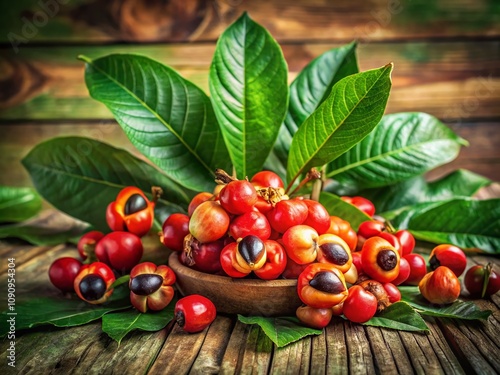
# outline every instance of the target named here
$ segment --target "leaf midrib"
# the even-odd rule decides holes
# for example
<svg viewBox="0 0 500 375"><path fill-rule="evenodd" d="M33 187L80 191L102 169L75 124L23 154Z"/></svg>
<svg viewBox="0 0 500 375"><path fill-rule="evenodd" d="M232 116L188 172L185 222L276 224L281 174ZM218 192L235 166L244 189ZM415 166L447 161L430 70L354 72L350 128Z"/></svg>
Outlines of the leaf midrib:
<svg viewBox="0 0 500 375"><path fill-rule="evenodd" d="M86 57L83 59L86 63L90 65L119 87L133 98L148 111L153 114L153 116L171 132L172 132L182 144L198 161L211 175L215 176L215 173L204 161L184 140L162 117L142 100L139 97L120 82L118 81L94 64L94 61Z"/></svg>
<svg viewBox="0 0 500 375"><path fill-rule="evenodd" d="M367 95L373 88L381 79L386 71L388 69L393 65L388 63L381 72L379 76L365 93L357 102L343 119L334 130L329 137L326 137L324 142L317 148L317 152L313 153L310 157L297 172L293 177L291 181L295 181L297 177L301 174L303 170L314 158L327 142L334 136L336 132L345 122L349 118L352 113L360 104ZM325 102L320 105L322 105L327 102ZM345 102L345 96L344 99Z"/></svg>
<svg viewBox="0 0 500 375"><path fill-rule="evenodd" d="M40 164L35 163L31 163L30 166L33 167L64 176L79 179L97 184L114 188L121 189L127 186L126 184L120 184L98 179L69 172L57 169L51 168L47 166ZM167 205L172 204L172 203L164 200L160 198L158 201L166 204Z"/></svg>
<svg viewBox="0 0 500 375"><path fill-rule="evenodd" d="M365 159L359 161L348 165L344 167L337 169L326 175L329 177L331 177L341 173L358 167L369 163L377 161L397 153L402 153L413 149L418 148L423 145L428 144L435 142L441 142L445 141L456 142L451 139L431 139L430 141L428 140L410 145L410 146L388 151L384 153L376 155L372 157ZM361 148L361 142L360 145Z"/></svg>
<svg viewBox="0 0 500 375"><path fill-rule="evenodd" d="M13 199L2 202L0 200L0 210L1 210L26 203L32 202L36 202L36 195L30 192L30 193L26 194L22 196L19 196Z"/></svg>

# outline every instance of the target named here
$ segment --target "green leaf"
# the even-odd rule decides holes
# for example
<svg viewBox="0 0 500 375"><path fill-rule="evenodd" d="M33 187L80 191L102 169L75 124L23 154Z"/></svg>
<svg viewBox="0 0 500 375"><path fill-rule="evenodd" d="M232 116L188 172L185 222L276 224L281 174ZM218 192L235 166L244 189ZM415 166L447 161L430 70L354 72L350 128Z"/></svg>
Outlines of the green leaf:
<svg viewBox="0 0 500 375"><path fill-rule="evenodd" d="M39 144L23 159L22 163L28 171L38 192L48 201L58 209L72 216L91 224L98 230L109 231L105 216L107 205L115 199L120 190L127 186L137 186L150 196L152 186L159 186L164 190L163 198L159 200L159 204L170 206L173 211L182 212L189 202L190 196L175 183L155 168L125 151L92 139L77 137L65 137L52 139Z"/></svg>
<svg viewBox="0 0 500 375"><path fill-rule="evenodd" d="M500 199L478 200L470 198L458 198L452 200L429 203L424 203L411 207L392 220L394 226L401 229L409 229L414 236L418 239L435 243L451 243L463 249L480 249L486 252L500 254Z"/></svg>
<svg viewBox="0 0 500 375"><path fill-rule="evenodd" d="M357 42L352 43L336 48L330 50L322 54L313 60L299 73L290 86L290 97L287 114L284 123L280 130L273 152L283 165L287 166L288 155L293 136L296 132L301 124L306 120L329 95L335 83L343 78L359 71L356 56L356 52Z"/></svg>
<svg viewBox="0 0 500 375"><path fill-rule="evenodd" d="M399 113L384 116L374 131L354 147L334 161L329 167L328 177L333 178L342 184L364 188L369 188L390 185L424 173L436 167L451 161L458 155L461 145L467 145L466 141L459 137L433 116L423 113Z"/></svg>
<svg viewBox="0 0 500 375"><path fill-rule="evenodd" d="M259 325L265 334L279 347L283 347L291 343L299 340L309 335L319 335L324 331L307 327L300 324L298 319L293 317L279 317L275 318L256 316L245 317L238 314L238 320L245 324L255 324Z"/></svg>
<svg viewBox="0 0 500 375"><path fill-rule="evenodd" d="M429 330L425 322L419 314L408 304L404 302L397 302L392 304L382 312L368 321L364 323L364 325L388 328L397 330L410 331L427 331Z"/></svg>
<svg viewBox="0 0 500 375"><path fill-rule="evenodd" d="M189 189L211 191L215 185L214 180L214 172L216 168L230 169L229 157L208 96L194 84L184 79L172 69L143 56L114 54L94 60L85 57L81 57L86 63L85 80L91 96L108 107L130 140L138 150L164 171L166 175Z"/></svg>
<svg viewBox="0 0 500 375"><path fill-rule="evenodd" d="M414 286L399 286L403 301L404 301L418 311L421 315L468 320L474 320L481 319L486 320L492 312L488 310L480 310L474 302L468 301L467 302L459 300L449 305L440 305L432 304L425 300L420 293L418 287Z"/></svg>
<svg viewBox="0 0 500 375"><path fill-rule="evenodd" d="M418 176L393 185L381 188L367 189L359 192L360 195L372 201L375 205L378 213L383 215L384 212L390 211L424 202L432 202L450 199L457 197L469 197L475 194L480 188L490 184L490 180L484 177L463 169L455 171L440 179L431 182L427 182L424 176Z"/></svg>
<svg viewBox="0 0 500 375"><path fill-rule="evenodd" d="M344 201L337 196L327 192L322 192L319 200L322 205L326 208L330 215L337 216L349 222L352 228L357 232L359 225L363 222L372 220L372 218L362 211L353 205Z"/></svg>
<svg viewBox="0 0 500 375"><path fill-rule="evenodd" d="M321 166L334 160L352 147L370 133L379 122L384 112L391 86L390 74L392 70L392 63L381 68L371 70L346 77L336 83L327 99L308 117L295 134L291 145L287 168L287 179L289 186L301 175L313 167Z"/></svg>
<svg viewBox="0 0 500 375"><path fill-rule="evenodd" d="M76 297L72 299L42 297L29 299L22 302L17 301L13 309L4 311L0 313L0 336L7 334L10 326L8 320L14 317L16 330L21 330L44 325L52 325L58 327L68 327L82 325L99 319L106 314L111 312L125 309L130 307L130 301L128 295L128 288L123 288L120 290L117 289L108 302L101 305L91 305L81 300Z"/></svg>
<svg viewBox="0 0 500 375"><path fill-rule="evenodd" d="M164 328L174 317L174 311L175 301L173 301L164 309L158 312L152 312L142 313L135 309L117 312L115 313L104 315L102 321L102 330L111 338L120 343L123 338L130 332L134 330L151 331L158 331Z"/></svg>
<svg viewBox="0 0 500 375"><path fill-rule="evenodd" d="M24 187L18 187L0 186L0 223L5 223L20 222L30 218L37 214L42 209L42 199L32 188Z"/></svg>
<svg viewBox="0 0 500 375"><path fill-rule="evenodd" d="M274 144L286 112L288 99L287 66L280 47L268 32L245 13L224 31L218 40L210 71L209 86L213 105L233 164L239 178L250 177L261 169Z"/></svg>
<svg viewBox="0 0 500 375"><path fill-rule="evenodd" d="M0 238L18 238L38 246L51 246L60 244L66 242L72 242L73 238L80 236L89 229L88 225L65 216L54 210L48 210L43 212L35 218L16 224L0 226Z"/></svg>

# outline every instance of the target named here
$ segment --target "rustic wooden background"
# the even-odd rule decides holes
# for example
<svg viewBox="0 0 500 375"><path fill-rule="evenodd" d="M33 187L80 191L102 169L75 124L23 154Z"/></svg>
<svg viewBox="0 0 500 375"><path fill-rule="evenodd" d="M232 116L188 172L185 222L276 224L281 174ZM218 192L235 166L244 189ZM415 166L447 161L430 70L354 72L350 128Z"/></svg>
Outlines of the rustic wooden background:
<svg viewBox="0 0 500 375"><path fill-rule="evenodd" d="M378 67L389 62L394 61L393 88L386 113L406 111L423 111L437 116L470 142L470 147L463 149L457 160L432 172L430 178L438 177L456 168L466 168L497 181L500 177L500 4L497 0L373 0L369 1L289 0L143 0L19 0L11 2L2 2L0 16L0 168L0 184L31 186L29 177L20 164L20 160L36 144L53 136L76 135L92 137L136 152L104 106L89 97L83 78L83 63L75 59L79 53L94 58L114 52L140 53L172 66L207 91L208 70L216 41L221 32L245 10L258 22L265 26L281 44L290 69L290 80L314 57L331 48L355 40L359 41L358 59L362 70Z"/></svg>

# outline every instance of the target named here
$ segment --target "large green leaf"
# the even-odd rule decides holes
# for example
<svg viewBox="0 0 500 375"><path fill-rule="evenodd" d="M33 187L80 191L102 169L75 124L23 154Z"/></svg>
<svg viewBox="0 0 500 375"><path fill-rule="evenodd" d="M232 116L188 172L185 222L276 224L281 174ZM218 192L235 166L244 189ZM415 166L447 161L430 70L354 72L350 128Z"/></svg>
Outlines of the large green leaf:
<svg viewBox="0 0 500 375"><path fill-rule="evenodd" d="M212 190L214 186L214 172L216 168L230 169L229 157L208 96L196 86L182 77L172 69L146 57L135 55L110 55L96 60L82 57L86 64L85 80L91 96L107 106L137 149L163 170L169 176L185 187L194 190Z"/></svg>
<svg viewBox="0 0 500 375"><path fill-rule="evenodd" d="M274 144L286 112L288 98L287 75L287 66L280 47L268 32L244 13L238 20L225 30L218 40L210 71L209 86L215 112L220 123L225 142L228 146L230 156L239 178L250 177L261 169Z"/></svg>
<svg viewBox="0 0 500 375"><path fill-rule="evenodd" d="M452 200L419 204L411 207L401 213L392 220L393 225L401 229L409 229L416 238L435 243L450 243L465 249L480 249L486 252L500 254L500 199L478 200L470 198L458 198Z"/></svg>
<svg viewBox="0 0 500 375"><path fill-rule="evenodd" d="M372 220L372 218L363 212L353 205L344 201L337 196L327 192L322 192L320 196L320 203L326 208L330 215L337 216L349 222L352 228L357 232L359 225L363 222Z"/></svg>
<svg viewBox="0 0 500 375"><path fill-rule="evenodd" d="M16 238L24 240L32 244L40 246L47 246L60 244L66 242L70 242L77 238L90 229L88 225L64 215L55 210L46 210L34 218L23 222L9 225L4 225L0 226L0 238Z"/></svg>
<svg viewBox="0 0 500 375"><path fill-rule="evenodd" d="M327 176L335 179L342 184L352 185L363 188L378 187L393 184L424 173L436 167L452 160L458 155L461 145L467 145L466 141L459 137L433 116L423 113L399 113L384 116L376 128L362 141L331 163Z"/></svg>
<svg viewBox="0 0 500 375"><path fill-rule="evenodd" d="M342 79L336 83L327 99L308 117L295 134L291 145L287 168L287 180L290 187L296 179L312 167L321 166L334 160L352 147L370 133L379 122L385 109L391 86L390 74L392 70L392 63L384 67L348 76Z"/></svg>
<svg viewBox="0 0 500 375"><path fill-rule="evenodd" d="M105 231L109 229L106 223L105 213L107 205L114 200L121 189L127 186L136 186L143 190L146 194L150 194L152 186L160 186L164 191L163 198L159 200L160 204L170 206L172 211L183 212L182 206L186 206L191 198L177 184L155 168L125 151L92 139L77 137L65 137L52 139L37 145L22 161L29 173L38 192L48 201L57 208L70 215L93 225L96 229Z"/></svg>
<svg viewBox="0 0 500 375"><path fill-rule="evenodd" d="M385 212L394 210L424 202L432 202L450 199L456 197L469 197L473 195L482 187L492 183L489 179L469 171L461 169L453 172L437 180L431 182L427 182L424 176L418 176L393 185L381 188L367 189L359 192L360 195L369 199L376 205L377 212L381 214Z"/></svg>
<svg viewBox="0 0 500 375"><path fill-rule="evenodd" d="M43 325L51 325L59 327L68 327L82 325L99 319L106 314L111 312L128 308L130 305L129 293L128 288L118 288L107 303L99 305L91 305L81 300L76 297L72 299L43 297L37 298L31 298L21 302L16 303L15 307L12 311L7 310L0 313L0 337L8 333L10 326L8 319L14 317L16 330L21 330Z"/></svg>
<svg viewBox="0 0 500 375"><path fill-rule="evenodd" d="M412 331L427 331L429 330L424 320L410 305L405 302L396 302L391 305L385 310L369 320L370 321L364 323L364 325L388 328L397 330Z"/></svg>
<svg viewBox="0 0 500 375"><path fill-rule="evenodd" d="M270 339L279 347L283 347L291 343L299 340L309 335L319 335L324 331L311 328L301 325L298 319L294 317L277 317L275 318L271 317L253 316L245 317L238 314L238 320L243 323L248 324L257 324Z"/></svg>
<svg viewBox="0 0 500 375"><path fill-rule="evenodd" d="M130 332L134 330L151 331L158 331L164 328L174 317L174 311L175 301L172 301L166 308L158 312L154 312L142 313L135 309L117 312L112 314L107 314L103 316L102 323L102 330L110 337L119 343Z"/></svg>
<svg viewBox="0 0 500 375"><path fill-rule="evenodd" d="M15 222L23 221L30 218L35 215L41 210L42 204L41 197L32 188L24 187L18 187L0 186L0 223Z"/></svg>
<svg viewBox="0 0 500 375"><path fill-rule="evenodd" d="M419 288L415 286L399 286L403 300L414 308L422 315L468 320L487 319L492 312L488 310L480 310L474 302L458 300L451 304L447 305L440 305L432 304L425 300L419 291Z"/></svg>
<svg viewBox="0 0 500 375"><path fill-rule="evenodd" d="M280 130L273 152L283 165L287 166L288 155L293 136L299 127L317 108L329 95L335 83L347 76L359 72L355 53L357 44L353 42L347 45L332 49L322 54L313 60L299 73L290 86L290 96L287 114L284 123Z"/></svg>

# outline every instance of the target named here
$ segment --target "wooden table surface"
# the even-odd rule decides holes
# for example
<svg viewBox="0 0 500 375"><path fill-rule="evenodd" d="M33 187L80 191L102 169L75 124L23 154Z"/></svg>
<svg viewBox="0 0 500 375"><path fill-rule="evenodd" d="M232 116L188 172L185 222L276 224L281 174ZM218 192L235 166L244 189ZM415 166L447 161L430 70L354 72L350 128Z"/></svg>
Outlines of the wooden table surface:
<svg viewBox="0 0 500 375"><path fill-rule="evenodd" d="M136 374L140 373L193 374L217 373L298 374L314 373L345 374L494 374L500 372L500 292L486 300L474 300L480 308L494 311L487 321L468 321L426 318L430 330L427 334L398 331L355 324L339 318L334 319L321 335L308 337L282 348L277 348L263 333L258 326L241 324L234 315L219 314L211 326L200 333L190 334L183 332L173 321L163 330L156 332L133 332L127 335L119 345L102 332L100 322L69 328L42 327L31 331L17 332L15 373L43 374L47 373L104 374ZM16 296L19 301L33 296L49 296L62 297L50 283L47 272L52 261L63 256L76 256L76 246L63 244L51 247L37 247L14 241L0 241L0 284L1 296L6 295L7 258L16 258ZM168 250L151 241L144 258L160 263L168 258ZM472 255L468 257L469 266L490 261L500 268L500 258L484 255ZM8 339L0 342L0 369L7 368ZM496 184L479 192L479 198L500 196L499 185ZM48 220L57 223L61 218L59 213L51 212ZM462 292L464 300L467 293Z"/></svg>

